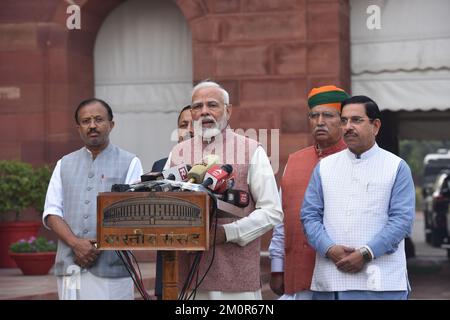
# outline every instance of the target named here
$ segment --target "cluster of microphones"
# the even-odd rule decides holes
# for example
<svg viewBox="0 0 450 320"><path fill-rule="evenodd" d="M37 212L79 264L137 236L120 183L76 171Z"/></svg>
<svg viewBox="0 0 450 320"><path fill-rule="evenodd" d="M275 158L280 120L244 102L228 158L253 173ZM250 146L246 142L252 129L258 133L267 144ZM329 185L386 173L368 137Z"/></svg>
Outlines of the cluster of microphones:
<svg viewBox="0 0 450 320"><path fill-rule="evenodd" d="M246 207L249 203L249 195L247 191L233 189L234 185L234 179L233 168L230 164L219 165L216 163L212 162L207 164L199 164L191 166L183 164L172 167L161 172L150 172L141 176L141 182L132 184L116 184L112 186L111 192L166 192L189 191L195 191L212 193L216 198L239 207Z"/></svg>

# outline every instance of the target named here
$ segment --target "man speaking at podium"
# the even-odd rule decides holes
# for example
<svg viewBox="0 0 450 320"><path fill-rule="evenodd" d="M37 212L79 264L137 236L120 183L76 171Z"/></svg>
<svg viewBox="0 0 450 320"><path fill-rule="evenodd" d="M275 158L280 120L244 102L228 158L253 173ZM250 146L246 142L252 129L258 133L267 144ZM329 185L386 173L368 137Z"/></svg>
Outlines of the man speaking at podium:
<svg viewBox="0 0 450 320"><path fill-rule="evenodd" d="M191 109L194 126L194 137L178 144L173 148L169 158L171 167L182 163L194 165L201 162L204 157L213 154L219 159L219 163L232 165L235 178L234 188L251 193L250 203L245 209L245 216L242 218L230 216L218 216L214 251L214 238L210 239L210 249L204 253L200 263L198 275L200 279L206 275L196 291L195 299L261 299L260 262L260 237L282 221L283 215L274 175L268 158L262 146L256 141L234 133L228 126L232 111L228 93L217 83L210 81L204 81L193 87ZM193 253L179 252L180 282L184 282L194 257ZM214 237L214 226L210 233Z"/></svg>

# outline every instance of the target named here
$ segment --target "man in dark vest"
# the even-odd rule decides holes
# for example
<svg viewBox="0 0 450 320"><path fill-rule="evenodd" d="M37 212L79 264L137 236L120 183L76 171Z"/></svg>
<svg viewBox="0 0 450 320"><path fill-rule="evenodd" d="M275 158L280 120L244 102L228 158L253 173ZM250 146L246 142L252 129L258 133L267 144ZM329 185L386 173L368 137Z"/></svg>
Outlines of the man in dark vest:
<svg viewBox="0 0 450 320"><path fill-rule="evenodd" d="M323 158L346 148L345 144L342 139L342 131L340 121L341 102L349 97L345 91L333 85L328 85L312 89L308 96L309 116L310 126L314 141L314 145L300 150L290 155L281 181L281 193L284 216L284 222L274 229L272 240L269 248L272 267L270 285L272 290L279 295L283 295L281 299L311 299L312 294L310 288L315 258L315 252L308 243L299 218L299 214L305 191L315 165Z"/></svg>
<svg viewBox="0 0 450 320"><path fill-rule="evenodd" d="M178 116L177 123L177 127L178 143L183 142L181 141L187 140L193 137L193 133L192 118L191 114L190 105L186 105L188 106L183 107ZM157 160L153 163L151 172L162 172L166 164L168 157Z"/></svg>
<svg viewBox="0 0 450 320"><path fill-rule="evenodd" d="M111 108L105 101L93 98L81 102L75 112L75 119L80 136L84 144L82 148L65 156L58 161L51 178L47 193L43 218L44 225L56 233L59 239L55 267L55 274L57 278L58 294L60 299L134 299L134 288L132 280L123 264L114 251L108 251L100 252L95 246L97 218L96 198L98 193L110 191L112 184L132 183L139 180L142 173L142 166L140 160L134 155L110 143L109 135L114 126L113 115Z"/></svg>
<svg viewBox="0 0 450 320"><path fill-rule="evenodd" d="M186 105L188 106L183 107L179 114L177 121L177 127L178 143L192 138L193 134L192 118L191 114L190 105ZM163 289L162 284L162 276L163 271L162 264L162 256L161 251L157 251L156 263L155 284L155 295L158 300L162 300ZM166 164L168 157L160 159L154 162L152 168L151 172L162 172Z"/></svg>

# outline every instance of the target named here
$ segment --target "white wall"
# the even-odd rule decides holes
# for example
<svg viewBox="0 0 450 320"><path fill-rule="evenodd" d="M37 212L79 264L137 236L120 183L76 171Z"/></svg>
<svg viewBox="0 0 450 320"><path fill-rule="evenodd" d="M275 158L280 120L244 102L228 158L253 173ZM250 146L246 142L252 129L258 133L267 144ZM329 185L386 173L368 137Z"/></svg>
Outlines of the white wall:
<svg viewBox="0 0 450 320"><path fill-rule="evenodd" d="M144 171L150 171L153 162L168 155L176 140L170 137L175 128L179 110L190 103L190 91L192 87L192 53L191 34L184 16L174 2L163 0L132 0L125 2L114 10L105 20L99 31L94 49L95 91L96 97L107 101L113 109L116 125L111 134L111 141L121 147L138 155L143 163Z"/></svg>
<svg viewBox="0 0 450 320"><path fill-rule="evenodd" d="M376 101L382 110L441 110L450 109L450 25L449 21L450 7L450 0L350 0L351 10L351 71L352 95L366 94ZM366 12L369 5L376 5L380 8L381 28L372 30L367 27L367 21L370 15Z"/></svg>

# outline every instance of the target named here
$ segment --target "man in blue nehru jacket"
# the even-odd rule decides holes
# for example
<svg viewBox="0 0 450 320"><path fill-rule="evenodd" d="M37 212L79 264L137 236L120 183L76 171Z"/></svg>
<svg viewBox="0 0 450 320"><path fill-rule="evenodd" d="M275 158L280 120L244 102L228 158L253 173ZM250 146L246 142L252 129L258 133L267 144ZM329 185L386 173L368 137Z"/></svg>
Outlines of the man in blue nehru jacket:
<svg viewBox="0 0 450 320"><path fill-rule="evenodd" d="M339 299L408 299L409 287L404 246L404 240L411 232L415 214L415 191L410 169L404 160L377 146L375 139L381 126L379 107L373 100L365 96L354 96L342 102L341 123L347 149L322 159L315 168L306 192L301 212L301 219L309 242L316 249L316 260L311 287L314 299L334 300Z"/></svg>

